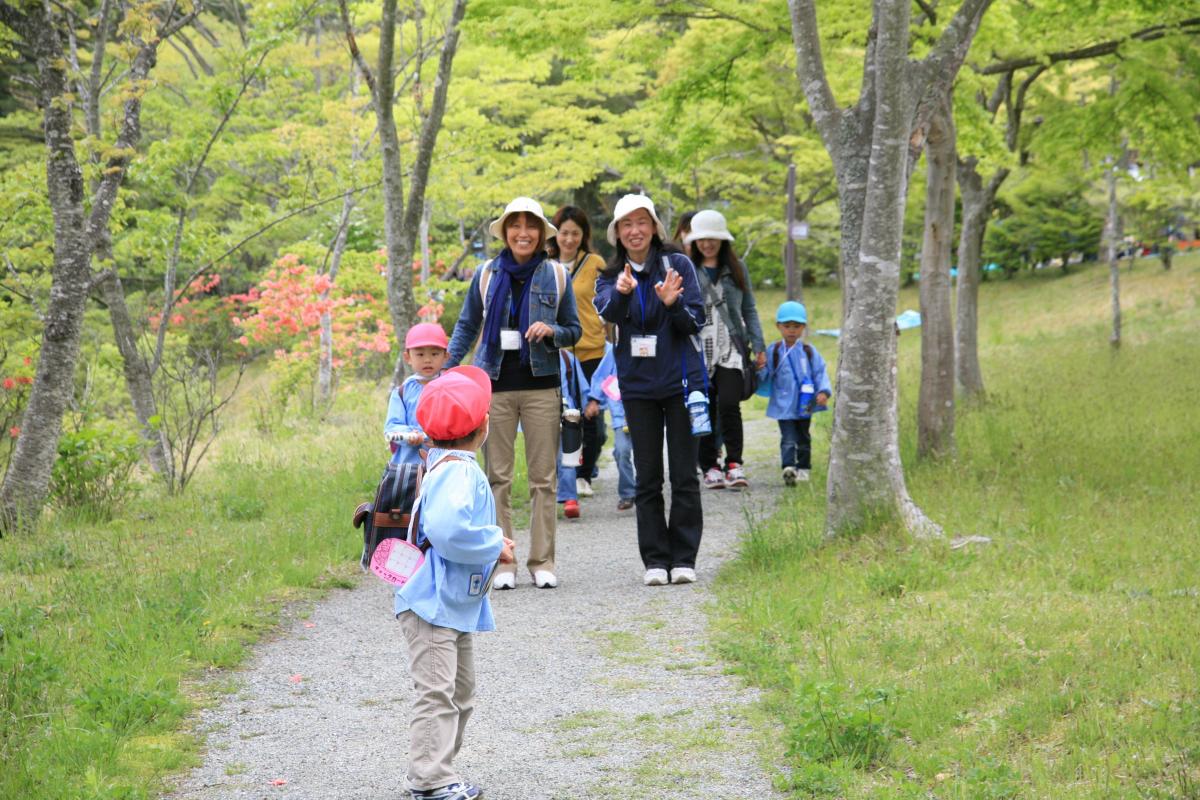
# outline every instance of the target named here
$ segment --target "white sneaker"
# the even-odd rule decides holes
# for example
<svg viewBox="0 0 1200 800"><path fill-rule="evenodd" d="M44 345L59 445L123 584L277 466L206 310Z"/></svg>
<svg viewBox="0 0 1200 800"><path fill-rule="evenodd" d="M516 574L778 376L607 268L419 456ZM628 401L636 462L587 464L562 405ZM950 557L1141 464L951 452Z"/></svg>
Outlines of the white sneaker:
<svg viewBox="0 0 1200 800"><path fill-rule="evenodd" d="M798 472L796 468L791 466L783 467L782 475L782 479L785 486L793 486L797 483L798 477Z"/></svg>
<svg viewBox="0 0 1200 800"><path fill-rule="evenodd" d="M696 579L696 573L693 568L683 567L676 567L670 570L670 580L672 584L694 583Z"/></svg>
<svg viewBox="0 0 1200 800"><path fill-rule="evenodd" d="M554 573L547 570L538 570L534 572L534 583L537 588L556 588L558 585L557 577Z"/></svg>
<svg viewBox="0 0 1200 800"><path fill-rule="evenodd" d="M705 472L703 478L703 483L706 488L711 489L724 489L726 485L725 476L723 472L714 466Z"/></svg>
<svg viewBox="0 0 1200 800"><path fill-rule="evenodd" d="M503 571L496 574L493 581L493 588L498 590L511 589L515 589L516 585L514 572Z"/></svg>
<svg viewBox="0 0 1200 800"><path fill-rule="evenodd" d="M583 478L577 478L576 483L577 495L580 497L594 497L594 492L589 481Z"/></svg>
<svg viewBox="0 0 1200 800"><path fill-rule="evenodd" d="M726 488L735 489L743 489L748 487L748 481L746 478L744 470L740 464L730 463L725 474L725 482Z"/></svg>
<svg viewBox="0 0 1200 800"><path fill-rule="evenodd" d="M644 584L647 586L663 586L668 584L669 580L667 569L657 568L646 569L644 577Z"/></svg>
<svg viewBox="0 0 1200 800"><path fill-rule="evenodd" d="M801 482L808 482L810 479L810 470L806 469L797 469L797 480Z"/></svg>

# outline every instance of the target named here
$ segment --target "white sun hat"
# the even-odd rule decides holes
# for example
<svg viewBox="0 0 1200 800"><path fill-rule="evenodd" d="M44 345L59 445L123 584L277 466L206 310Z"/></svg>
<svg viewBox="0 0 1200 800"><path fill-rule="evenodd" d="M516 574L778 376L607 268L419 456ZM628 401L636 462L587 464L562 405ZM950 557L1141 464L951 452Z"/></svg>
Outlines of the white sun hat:
<svg viewBox="0 0 1200 800"><path fill-rule="evenodd" d="M543 235L541 245L544 249L547 240L557 234L557 229L545 216L541 205L536 200L526 197L517 197L508 204L499 218L493 221L489 227L489 231L493 237L504 241L504 223L509 216L522 212L531 214L541 220L543 227Z"/></svg>
<svg viewBox="0 0 1200 800"><path fill-rule="evenodd" d="M662 223L657 216L653 202L649 197L643 194L626 194L619 199L615 207L613 219L607 227L607 239L610 244L615 246L617 242L616 228L617 224L622 218L639 209L647 210L655 224L657 234L664 243L668 239L666 231Z"/></svg>
<svg viewBox="0 0 1200 800"><path fill-rule="evenodd" d="M714 239L734 242L734 237L730 234L725 217L720 212L713 210L703 210L694 215L691 222L691 229L684 241L686 246L697 240L706 239Z"/></svg>

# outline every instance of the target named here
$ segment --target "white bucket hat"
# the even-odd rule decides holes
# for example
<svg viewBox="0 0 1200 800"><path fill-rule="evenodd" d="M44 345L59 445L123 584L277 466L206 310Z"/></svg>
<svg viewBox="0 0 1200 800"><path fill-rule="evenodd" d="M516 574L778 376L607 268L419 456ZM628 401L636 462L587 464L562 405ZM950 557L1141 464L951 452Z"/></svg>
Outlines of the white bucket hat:
<svg viewBox="0 0 1200 800"><path fill-rule="evenodd" d="M489 231L493 237L504 241L504 224L509 216L522 212L531 214L541 220L543 227L541 246L545 248L548 239L557 234L557 229L546 217L541 206L536 200L526 197L517 197L508 204L501 216L492 222L489 227Z"/></svg>
<svg viewBox="0 0 1200 800"><path fill-rule="evenodd" d="M614 216L607 229L607 240L612 246L617 244L616 226L620 220L634 211L641 209L647 210L654 222L660 239L665 242L668 238L665 228L657 216L653 202L649 197L643 194L626 194L619 199L614 210Z"/></svg>
<svg viewBox="0 0 1200 800"><path fill-rule="evenodd" d="M729 232L725 217L720 212L713 210L703 210L694 215L691 222L691 229L684 241L686 246L697 240L704 239L715 239L733 242L734 238Z"/></svg>

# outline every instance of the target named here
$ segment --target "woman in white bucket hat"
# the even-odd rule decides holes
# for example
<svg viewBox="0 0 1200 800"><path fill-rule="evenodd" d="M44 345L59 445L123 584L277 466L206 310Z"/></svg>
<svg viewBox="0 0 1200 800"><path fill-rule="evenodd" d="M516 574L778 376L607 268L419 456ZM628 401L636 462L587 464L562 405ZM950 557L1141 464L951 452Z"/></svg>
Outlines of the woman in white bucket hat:
<svg viewBox="0 0 1200 800"><path fill-rule="evenodd" d="M555 588L558 583L555 561L556 489L561 409L558 349L572 347L582 332L570 281L563 266L545 256L546 241L557 232L536 200L518 196L490 226L490 233L507 245L496 258L480 267L473 279L450 341L448 367L458 365L478 339L473 363L488 372L493 390L490 411L490 433L484 445L487 475L496 501L498 521L506 536L513 539L511 496L517 429L523 430L529 490L532 502L530 550L527 565L537 588ZM498 589L516 588L515 564L500 564L492 586Z"/></svg>
<svg viewBox="0 0 1200 800"><path fill-rule="evenodd" d="M715 210L702 210L693 217L691 230L685 239L688 254L696 265L701 292L705 302L706 324L701 334L710 378L709 389L710 406L719 420L720 432L725 448L725 463L722 469L716 433L701 438L699 445L699 466L704 472L704 486L711 489L745 489L748 485L743 466L743 426L740 405L746 384L746 371L759 369L764 364L765 342L747 269L734 254L731 244L734 240L723 215ZM753 351L755 363L749 363Z"/></svg>
<svg viewBox="0 0 1200 800"><path fill-rule="evenodd" d="M629 194L618 200L607 233L617 252L596 282L595 307L606 321L617 324L618 336L614 352L619 385L633 448L636 477L636 507L639 548L645 569L644 584L652 586L695 581L695 561L704 524L696 471L697 447L685 398L691 389L700 390L706 381L700 353L693 340L705 321L695 270L687 257L665 245L666 232L649 197ZM665 432L671 489L671 508L668 518L663 490L664 479L663 446Z"/></svg>

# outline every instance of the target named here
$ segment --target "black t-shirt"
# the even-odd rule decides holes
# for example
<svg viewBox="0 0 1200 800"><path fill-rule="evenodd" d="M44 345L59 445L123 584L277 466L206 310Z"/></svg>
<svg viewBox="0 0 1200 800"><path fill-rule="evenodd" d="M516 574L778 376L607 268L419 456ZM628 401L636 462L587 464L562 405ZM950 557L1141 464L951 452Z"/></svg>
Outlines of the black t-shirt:
<svg viewBox="0 0 1200 800"><path fill-rule="evenodd" d="M560 384L559 375L533 376L531 366L521 363L521 350L508 350L503 352L498 378L492 381L492 392L533 390L557 388ZM510 301L508 318L504 327L518 330L519 318L512 311L512 305ZM513 280L511 286L512 297L519 297L523 291L524 283ZM534 343L530 343L530 347L538 346Z"/></svg>

